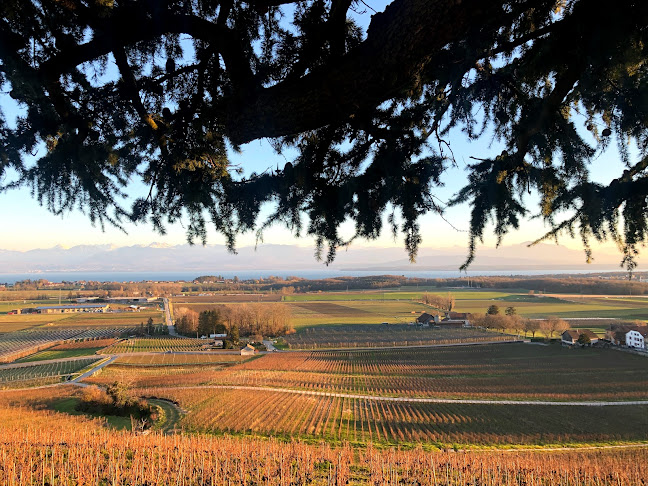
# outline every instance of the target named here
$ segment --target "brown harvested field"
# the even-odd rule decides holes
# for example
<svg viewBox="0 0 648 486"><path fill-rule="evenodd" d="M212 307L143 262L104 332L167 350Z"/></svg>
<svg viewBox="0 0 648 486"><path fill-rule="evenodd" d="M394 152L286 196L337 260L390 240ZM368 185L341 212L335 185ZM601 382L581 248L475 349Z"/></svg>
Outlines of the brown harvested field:
<svg viewBox="0 0 648 486"><path fill-rule="evenodd" d="M370 310L345 305L322 302L318 302L316 303L292 303L291 306L300 308L316 314L323 314L331 316L356 316L366 314L371 314Z"/></svg>
<svg viewBox="0 0 648 486"><path fill-rule="evenodd" d="M210 296L193 296L173 297L171 300L173 304L194 304L217 303L244 303L267 302L278 302L282 301L282 296L279 294L215 294Z"/></svg>
<svg viewBox="0 0 648 486"><path fill-rule="evenodd" d="M360 347L422 346L426 345L497 341L513 341L514 337L480 329L453 327L429 328L422 328L412 325L351 324L353 325L344 325L318 326L300 329L296 334L285 336L284 339L291 349L353 348Z"/></svg>
<svg viewBox="0 0 648 486"><path fill-rule="evenodd" d="M102 348L110 346L118 340L114 338L106 338L108 339L84 340L86 341L71 342L58 345L49 349L49 351L58 351L80 349L85 349Z"/></svg>

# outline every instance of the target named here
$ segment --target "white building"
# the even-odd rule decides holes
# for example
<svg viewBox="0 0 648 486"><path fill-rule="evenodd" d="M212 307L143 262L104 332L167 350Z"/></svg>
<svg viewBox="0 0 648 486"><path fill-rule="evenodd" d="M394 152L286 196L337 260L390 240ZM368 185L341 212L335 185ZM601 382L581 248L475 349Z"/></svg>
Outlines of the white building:
<svg viewBox="0 0 648 486"><path fill-rule="evenodd" d="M148 303L156 301L159 297L140 297L135 296L131 297L113 297L106 299L110 302L124 304L133 302L134 303Z"/></svg>
<svg viewBox="0 0 648 486"><path fill-rule="evenodd" d="M240 350L240 354L245 356L248 355L254 355L256 351L254 347L253 347L249 344L248 343L245 347Z"/></svg>
<svg viewBox="0 0 648 486"><path fill-rule="evenodd" d="M36 307L36 312L41 314L52 313L67 313L90 312L106 312L108 309L108 304L87 304L81 305L70 304L66 305L40 306Z"/></svg>
<svg viewBox="0 0 648 486"><path fill-rule="evenodd" d="M645 341L648 336L648 330L631 330L626 333L626 346L639 349L646 349Z"/></svg>

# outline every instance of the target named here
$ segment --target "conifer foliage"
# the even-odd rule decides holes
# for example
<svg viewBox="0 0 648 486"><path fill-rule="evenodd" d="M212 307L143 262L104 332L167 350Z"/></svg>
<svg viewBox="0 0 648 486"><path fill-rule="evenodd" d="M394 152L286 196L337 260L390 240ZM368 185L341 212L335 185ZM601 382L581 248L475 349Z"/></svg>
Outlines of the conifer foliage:
<svg viewBox="0 0 648 486"><path fill-rule="evenodd" d="M482 155L470 168L469 182L450 203L471 203L469 262L490 221L500 239L523 218L536 213L551 224L550 238L565 232L582 236L589 259L589 239L613 238L623 248L625 265L632 270L637 249L646 239L648 116L648 3L642 0L622 0L601 9L584 0L394 0L384 11L372 15L366 34L352 19L372 13L365 2L354 0L247 0L4 0L0 6L0 86L21 108L16 118L5 111L0 118L0 182L5 188L29 186L38 200L56 214L80 207L94 223L122 225L125 220L149 221L161 232L170 221L187 220L187 238L204 242L208 223L225 235L232 250L238 234L281 222L298 234L317 238L317 256L330 262L345 240L337 229L346 219L355 222L355 237L374 238L382 231L382 216L388 211L391 229L404 235L406 249L413 260L421 240L418 216L444 210L434 194L444 170L454 161L447 137L452 129L463 130L471 140L493 137L506 148L497 155ZM250 174L231 164L226 150L265 137L278 150L291 148L298 155L284 166ZM606 183L590 180L588 165L611 145L627 169ZM148 186L143 194L130 194L133 204L123 202L128 181L138 178ZM523 197L534 190L540 195L540 209L529 209ZM264 221L258 219L260 207L270 201L275 211Z"/></svg>

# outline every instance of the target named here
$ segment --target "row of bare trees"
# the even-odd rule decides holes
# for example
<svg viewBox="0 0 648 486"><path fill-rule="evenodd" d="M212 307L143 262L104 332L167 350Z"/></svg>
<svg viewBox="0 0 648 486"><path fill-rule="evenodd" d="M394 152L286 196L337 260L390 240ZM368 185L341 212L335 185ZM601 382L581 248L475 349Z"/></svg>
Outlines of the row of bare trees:
<svg viewBox="0 0 648 486"><path fill-rule="evenodd" d="M548 337L553 338L561 334L570 328L569 324L565 321L557 317L551 317L541 320L536 320L525 318L515 314L509 315L491 314L487 314L482 316L475 316L472 322L473 325L503 332L508 330L512 330L519 334L523 332L525 336L531 335L533 338L540 331Z"/></svg>
<svg viewBox="0 0 648 486"><path fill-rule="evenodd" d="M455 305L455 297L450 293L444 296L436 294L431 294L426 292L422 298L423 303L430 306L443 311L450 312L454 309Z"/></svg>
<svg viewBox="0 0 648 486"><path fill-rule="evenodd" d="M293 332L291 324L291 313L289 307L283 304L270 304L245 303L237 304L220 305L211 310L200 313L186 307L175 308L176 327L179 333L188 335L193 334L208 334L215 323L222 324L229 333L236 327L242 336L275 336L287 334ZM211 312L210 316L202 315Z"/></svg>

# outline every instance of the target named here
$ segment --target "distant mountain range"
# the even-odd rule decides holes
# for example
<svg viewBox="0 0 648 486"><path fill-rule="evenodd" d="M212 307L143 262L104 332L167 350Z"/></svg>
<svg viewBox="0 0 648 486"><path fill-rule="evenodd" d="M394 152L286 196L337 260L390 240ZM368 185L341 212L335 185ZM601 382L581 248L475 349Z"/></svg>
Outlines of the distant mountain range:
<svg viewBox="0 0 648 486"><path fill-rule="evenodd" d="M184 245L172 246L154 243L146 246L141 245L118 247L110 245L80 245L69 248L57 247L24 251L0 250L0 273L55 272L131 272L154 271L195 271L199 275L207 272L249 270L263 270L300 271L322 269L324 265L314 259L314 249L300 246L264 244L257 247L241 247L236 255L229 253L223 245L196 246ZM475 271L501 271L505 273L517 270L588 270L595 271L619 269L620 254L595 251L595 263L587 266L583 252L552 244L541 244L531 247L521 244L497 248L479 248L476 260L470 268ZM355 246L345 250L341 250L330 269L344 271L374 271L382 273L397 273L401 271L457 270L466 258L466 248L457 246L448 248L421 248L416 264L410 264L402 248L375 248Z"/></svg>

